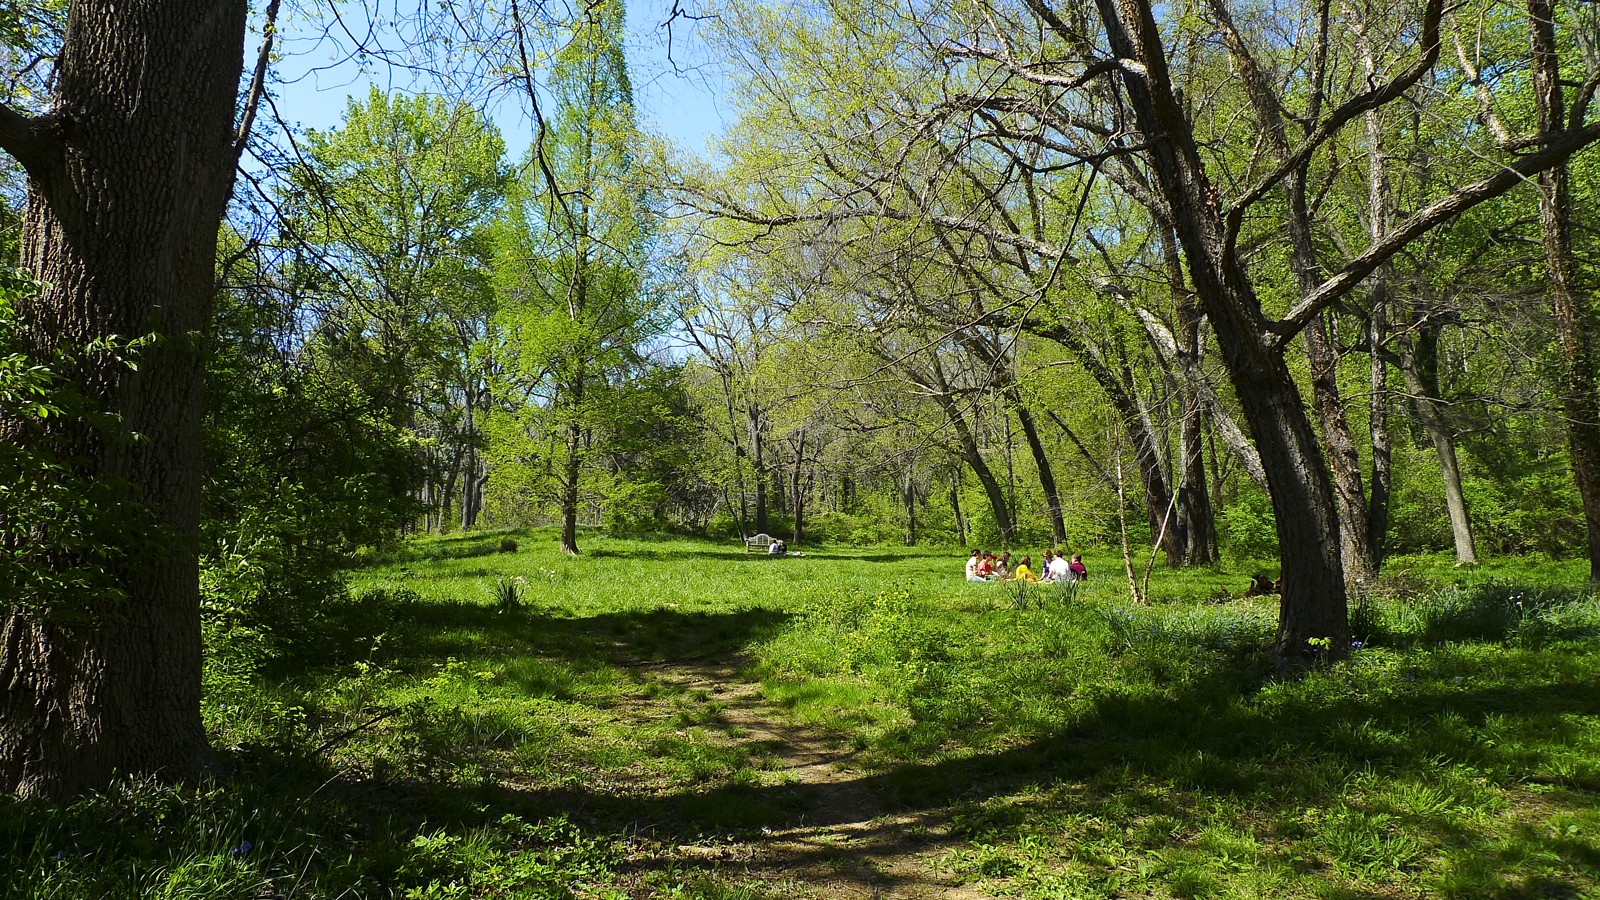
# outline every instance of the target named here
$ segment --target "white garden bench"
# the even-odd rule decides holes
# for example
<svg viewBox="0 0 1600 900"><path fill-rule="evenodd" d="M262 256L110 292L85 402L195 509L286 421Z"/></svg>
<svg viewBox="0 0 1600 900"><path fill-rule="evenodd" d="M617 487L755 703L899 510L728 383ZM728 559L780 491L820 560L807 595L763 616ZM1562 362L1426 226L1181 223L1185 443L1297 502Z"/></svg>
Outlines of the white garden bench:
<svg viewBox="0 0 1600 900"><path fill-rule="evenodd" d="M772 545L775 539L764 533L754 535L744 538L745 552L749 552L753 549L758 549L765 551Z"/></svg>

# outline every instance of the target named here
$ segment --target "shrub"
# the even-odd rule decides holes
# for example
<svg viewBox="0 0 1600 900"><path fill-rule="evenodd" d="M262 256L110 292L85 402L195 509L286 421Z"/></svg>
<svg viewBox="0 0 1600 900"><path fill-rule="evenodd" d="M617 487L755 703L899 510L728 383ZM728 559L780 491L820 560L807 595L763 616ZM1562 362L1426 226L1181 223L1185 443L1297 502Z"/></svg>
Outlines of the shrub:
<svg viewBox="0 0 1600 900"><path fill-rule="evenodd" d="M1228 505L1219 517L1218 529L1231 553L1238 558L1268 558L1278 556L1278 544L1274 518L1269 499L1263 492L1250 490Z"/></svg>

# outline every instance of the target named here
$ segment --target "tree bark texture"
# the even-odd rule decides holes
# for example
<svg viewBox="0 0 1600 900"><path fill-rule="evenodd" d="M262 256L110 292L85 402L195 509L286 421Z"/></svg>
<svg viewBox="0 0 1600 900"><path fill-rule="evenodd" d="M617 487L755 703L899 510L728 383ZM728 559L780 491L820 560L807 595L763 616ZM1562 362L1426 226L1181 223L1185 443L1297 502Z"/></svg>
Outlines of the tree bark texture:
<svg viewBox="0 0 1600 900"><path fill-rule="evenodd" d="M1370 279L1367 337L1369 360L1369 431L1372 449L1370 498L1368 508L1368 528L1369 549L1375 570L1381 569L1387 550L1386 541L1392 485L1392 441L1389 428L1390 400L1385 346L1389 340L1390 285L1393 274L1393 266L1386 263L1376 269ZM1368 231L1373 243L1380 241L1391 228L1394 217L1394 202L1386 164L1385 133L1382 111L1374 109L1364 115L1368 148ZM1361 45L1365 68L1369 78L1376 79L1379 69L1369 44L1363 35Z"/></svg>
<svg viewBox="0 0 1600 900"><path fill-rule="evenodd" d="M102 484L123 484L126 498L154 530L109 572L123 596L90 604L7 609L0 631L0 789L26 796L60 797L106 786L118 777L182 778L200 774L209 753L200 715L201 651L197 548L201 477L202 341L211 313L217 231L232 188L234 120L243 56L246 4L232 0L131 0L118 4L75 2L70 7L52 110L21 133L14 112L0 144L22 162L30 177L22 260L45 287L18 309L29 354L43 362L57 350L109 337L158 335L157 341L139 352L136 371L95 353L76 354L75 368L63 373L138 440L112 440L79 419L56 419L24 438L75 462L81 473ZM24 439L18 422L0 421L0 440Z"/></svg>
<svg viewBox="0 0 1600 900"><path fill-rule="evenodd" d="M1208 489L1204 456L1204 438L1205 402L1198 392L1192 389L1192 380L1185 376L1180 394L1182 417L1180 427L1181 477L1179 481L1179 508L1186 538L1187 562L1191 565L1207 565L1219 559L1215 517ZM1202 356L1200 325L1201 315L1194 305L1193 297L1185 290L1175 288L1178 325L1183 360L1198 359ZM1181 280L1173 284L1181 286Z"/></svg>
<svg viewBox="0 0 1600 900"><path fill-rule="evenodd" d="M580 553L576 538L583 448L583 427L581 417L587 371L580 359L575 365L576 372L568 388L566 403L572 420L566 424L565 457L562 470L560 503L562 522L559 549L563 554L576 555Z"/></svg>
<svg viewBox="0 0 1600 900"><path fill-rule="evenodd" d="M1305 339L1310 363L1314 406L1321 424L1333 481L1340 528L1339 535L1347 588L1354 589L1376 577L1376 565L1371 552L1372 541L1368 531L1369 517L1368 506L1354 434L1345 415L1342 394L1337 383L1337 360L1328 327L1329 314L1317 317L1305 330Z"/></svg>
<svg viewBox="0 0 1600 900"><path fill-rule="evenodd" d="M959 546L964 548L968 546L967 529L960 503L960 474L957 470L952 472L951 476L949 496L953 513L956 532Z"/></svg>
<svg viewBox="0 0 1600 900"><path fill-rule="evenodd" d="M916 546L919 538L919 527L916 512L916 502L917 498L913 471L908 470L901 479L901 493L907 519L907 526L905 542L907 546Z"/></svg>
<svg viewBox="0 0 1600 900"><path fill-rule="evenodd" d="M1313 407L1320 423L1335 494L1345 581L1351 589L1375 577L1377 567L1372 557L1368 509L1356 444L1347 418L1337 378L1338 359L1330 334L1331 312L1313 316L1304 331L1311 376ZM1278 96L1233 23L1231 13L1224 0L1211 0L1210 6L1262 130L1262 138L1278 164L1285 167L1280 184L1287 201L1285 223L1294 274L1302 297L1312 296L1325 277L1315 247L1306 187L1309 156L1292 163L1293 152L1288 139L1286 116ZM1313 63L1313 89L1320 97L1323 63ZM1314 121L1320 114L1320 100L1315 100L1309 116Z"/></svg>
<svg viewBox="0 0 1600 900"><path fill-rule="evenodd" d="M1545 255L1562 362L1560 383L1574 477L1584 509L1592 583L1600 586L1600 387L1597 383L1596 354L1593 344L1596 324L1593 303L1578 284L1571 232L1571 196L1568 167L1564 162L1539 172L1539 209ZM1547 143L1565 129L1566 114L1554 28L1554 12L1552 0L1529 0L1527 7L1530 27L1532 73L1540 135Z"/></svg>
<svg viewBox="0 0 1600 900"><path fill-rule="evenodd" d="M1301 397L1281 353L1268 343L1260 304L1241 262L1229 250L1219 200L1208 179L1188 119L1174 96L1164 49L1149 5L1141 0L1096 0L1114 55L1128 64L1120 75L1188 268L1195 294L1209 317L1262 461L1272 502L1282 562L1282 596L1275 652L1282 658L1303 657L1312 652L1311 640L1327 640L1330 648L1348 647L1349 634L1347 603L1337 536L1339 532L1331 479Z"/></svg>
<svg viewBox="0 0 1600 900"><path fill-rule="evenodd" d="M1370 555L1375 571L1380 570L1386 558L1390 499L1392 491L1392 443L1389 426L1389 399L1387 367L1382 349L1387 337L1388 326L1386 290L1381 279L1378 288L1372 292L1372 308L1367 322L1369 361L1369 430L1372 452L1370 493L1367 511L1367 531Z"/></svg>

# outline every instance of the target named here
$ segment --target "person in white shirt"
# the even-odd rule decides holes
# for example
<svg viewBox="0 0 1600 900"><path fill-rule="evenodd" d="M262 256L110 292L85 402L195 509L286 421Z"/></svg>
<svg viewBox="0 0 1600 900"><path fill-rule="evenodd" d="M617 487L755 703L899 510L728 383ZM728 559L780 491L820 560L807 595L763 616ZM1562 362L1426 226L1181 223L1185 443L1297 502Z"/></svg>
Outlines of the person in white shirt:
<svg viewBox="0 0 1600 900"><path fill-rule="evenodd" d="M1074 581L1075 579L1064 554L1057 553L1049 563L1047 569L1050 581L1060 583L1068 583Z"/></svg>
<svg viewBox="0 0 1600 900"><path fill-rule="evenodd" d="M981 558L982 550L974 550L965 563L965 572L966 580L970 582L981 582L985 580L978 572L978 566Z"/></svg>

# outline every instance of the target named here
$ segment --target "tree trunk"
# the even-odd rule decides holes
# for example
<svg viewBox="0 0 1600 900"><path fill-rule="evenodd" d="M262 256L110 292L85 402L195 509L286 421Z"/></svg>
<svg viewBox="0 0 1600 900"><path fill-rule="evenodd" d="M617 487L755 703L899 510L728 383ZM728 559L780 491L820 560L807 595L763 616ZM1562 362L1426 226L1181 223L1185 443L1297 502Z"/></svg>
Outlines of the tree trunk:
<svg viewBox="0 0 1600 900"><path fill-rule="evenodd" d="M1370 386L1369 409L1369 431L1372 449L1371 480L1367 528L1370 555L1375 572L1381 569L1386 557L1386 540L1392 484L1392 444L1389 427L1389 398L1387 368L1383 351L1388 329L1386 286L1381 280L1372 293L1372 307L1368 322L1369 380Z"/></svg>
<svg viewBox="0 0 1600 900"><path fill-rule="evenodd" d="M1542 171L1538 176L1540 221L1562 363L1559 377L1573 471L1585 514L1591 583L1600 586L1600 388L1596 384L1595 315L1591 302L1578 284L1571 234L1571 198L1568 167L1565 162ZM1528 0L1532 69L1540 136L1547 139L1564 130L1566 116L1554 28L1554 13L1552 0Z"/></svg>
<svg viewBox="0 0 1600 900"><path fill-rule="evenodd" d="M566 457L563 461L560 504L562 521L559 551L567 555L578 555L580 551L576 540L584 430L581 417L585 386L586 369L581 360L576 363L576 373L568 387L566 404L571 418L566 427Z"/></svg>
<svg viewBox="0 0 1600 900"><path fill-rule="evenodd" d="M1183 476L1179 486L1178 508L1182 525L1186 534L1187 560L1188 565L1205 565L1217 561L1217 540L1214 517L1208 492L1204 452L1203 407L1198 398L1186 392L1182 399L1184 412L1180 428L1180 439Z"/></svg>
<svg viewBox="0 0 1600 900"><path fill-rule="evenodd" d="M1337 359L1328 326L1333 314L1325 312L1313 316L1304 331L1311 376L1313 406L1321 426L1334 492L1346 588L1362 584L1376 575L1368 532L1368 510L1356 445L1345 412L1337 378ZM1287 163L1291 157L1286 118L1278 98L1238 33L1225 0L1211 0L1210 6L1261 128L1261 138L1278 162ZM1280 182L1287 201L1285 225L1296 282L1302 297L1310 297L1324 279L1323 269L1317 257L1306 189L1309 157L1286 169ZM1320 93L1308 115L1314 121L1320 114ZM1321 78L1322 62L1314 63L1314 80ZM1315 82L1312 89L1321 92L1322 85ZM1238 267L1236 259L1227 264Z"/></svg>
<svg viewBox="0 0 1600 900"><path fill-rule="evenodd" d="M766 469L764 458L764 439L760 409L753 404L748 409L749 437L752 453L752 476L755 486L755 508L754 513L756 534L770 534L767 504L767 486L769 475Z"/></svg>
<svg viewBox="0 0 1600 900"><path fill-rule="evenodd" d="M1089 346L1075 328L1058 323L1050 326L1029 329L1036 335L1055 341L1072 352L1086 371L1105 392L1117 413L1133 449L1144 490L1146 515L1153 541L1161 530L1161 524L1172 501L1170 483L1162 465L1162 455L1148 416L1135 395L1126 366L1121 377L1096 349ZM1170 528L1160 536L1169 565L1181 565L1186 553L1180 542L1183 538Z"/></svg>
<svg viewBox="0 0 1600 900"><path fill-rule="evenodd" d="M1370 276L1370 311L1367 323L1369 363L1369 431L1372 449L1371 492L1368 510L1368 528L1369 550L1375 570L1381 569L1387 552L1386 541L1392 485L1392 443L1389 428L1390 404L1385 346L1389 339L1390 285L1393 267L1386 262ZM1392 194L1385 161L1385 133L1381 111L1374 109L1364 115L1368 146L1368 230L1373 244L1382 239L1391 228L1394 215ZM1379 69L1364 34L1360 40L1368 78L1377 78Z"/></svg>
<svg viewBox="0 0 1600 900"><path fill-rule="evenodd" d="M446 523L453 519L454 500L457 481L463 471L463 457L469 453L466 447L456 446L446 466L447 478L439 493L440 506L437 521L439 533L443 533Z"/></svg>
<svg viewBox="0 0 1600 900"><path fill-rule="evenodd" d="M1040 438L1036 424L1031 414L1022 403L1014 388L1009 388L1007 397L1012 401L1039 475L1040 486L1045 497L1052 528L1053 543L1058 546L1065 546L1065 534L1064 521L1058 489L1054 478L1052 465Z"/></svg>
<svg viewBox="0 0 1600 900"><path fill-rule="evenodd" d="M478 460L476 450L476 433L474 392L469 384L465 399L466 411L464 436L465 440L465 459L463 467L462 513L461 528L464 533L474 527L478 512L479 495L478 490Z"/></svg>
<svg viewBox="0 0 1600 900"><path fill-rule="evenodd" d="M1337 537L1338 521L1330 476L1298 390L1280 351L1266 341L1259 301L1238 258L1228 250L1225 225L1187 119L1174 96L1164 49L1148 4L1137 0L1096 0L1114 55L1142 68L1139 73L1120 76L1147 148L1146 152L1185 257L1195 293L1216 332L1230 376L1255 439L1269 487L1282 559L1282 595L1275 653L1281 658L1307 657L1315 650L1311 641L1326 641L1329 651L1341 654L1349 641L1348 610Z"/></svg>
<svg viewBox="0 0 1600 900"><path fill-rule="evenodd" d="M1314 406L1321 424L1335 492L1344 575L1348 588L1354 588L1371 580L1376 574L1376 567L1370 551L1372 544L1368 531L1368 507L1357 448L1343 408L1343 399L1337 383L1337 360L1327 328L1327 316L1319 316L1304 331L1310 363Z"/></svg>
<svg viewBox="0 0 1600 900"><path fill-rule="evenodd" d="M959 546L964 548L968 546L967 528L960 504L959 488L960 478L959 469L951 472L950 491L950 499Z"/></svg>
<svg viewBox="0 0 1600 900"><path fill-rule="evenodd" d="M1437 376L1437 327L1419 315L1415 324L1407 330L1410 336L1399 343L1399 366L1418 419L1433 445L1439 462L1458 565L1475 565L1477 561L1474 535L1464 495L1453 435L1443 415Z"/></svg>
<svg viewBox="0 0 1600 900"><path fill-rule="evenodd" d="M804 429L799 429L795 454L795 461L791 478L793 519L792 542L797 548L802 542L804 522L804 500L802 492L802 474L805 457L806 434Z"/></svg>
<svg viewBox="0 0 1600 900"><path fill-rule="evenodd" d="M904 476L902 488L902 497L907 518L906 546L916 546L919 535L918 522L916 512L916 496L914 478L913 474L909 470Z"/></svg>
<svg viewBox="0 0 1600 900"><path fill-rule="evenodd" d="M1009 545L1015 537L1015 524L1011 517L1003 488L983 457L974 434L954 399L945 393L935 393L935 397L955 431L962 450L963 457L982 485L994 516L1002 545Z"/></svg>
<svg viewBox="0 0 1600 900"><path fill-rule="evenodd" d="M1191 565L1206 565L1218 560L1218 547L1215 518L1210 499L1204 455L1205 419L1205 403L1186 372L1180 393L1182 408L1182 419L1180 427L1181 477L1179 484L1179 508L1187 539L1187 562ZM1177 290L1175 298L1177 302L1178 336L1184 360L1199 359L1202 354L1200 330L1201 312L1195 307L1192 295L1185 290ZM1176 256L1176 248L1172 246L1172 255Z"/></svg>
<svg viewBox="0 0 1600 900"><path fill-rule="evenodd" d="M178 778L199 775L210 752L200 718L201 650L197 551L201 477L202 337L209 328L217 235L234 174L233 120L241 70L246 4L232 0L132 1L120 4L73 2L58 63L56 103L46 118L30 120L0 106L0 145L23 164L30 176L22 259L45 287L17 308L28 356L43 363L57 351L113 336L159 335L159 341L139 351L137 371L98 353L77 354L78 363L61 373L138 441L117 440L78 418L61 417L25 434L19 422L0 420L0 440L17 440L70 459L79 474L121 494L141 522L128 531L127 555L110 557L108 576L123 595L114 601L9 608L0 623L0 788L26 797L60 797L107 786L117 777ZM56 562L70 568L82 560L60 557Z"/></svg>

